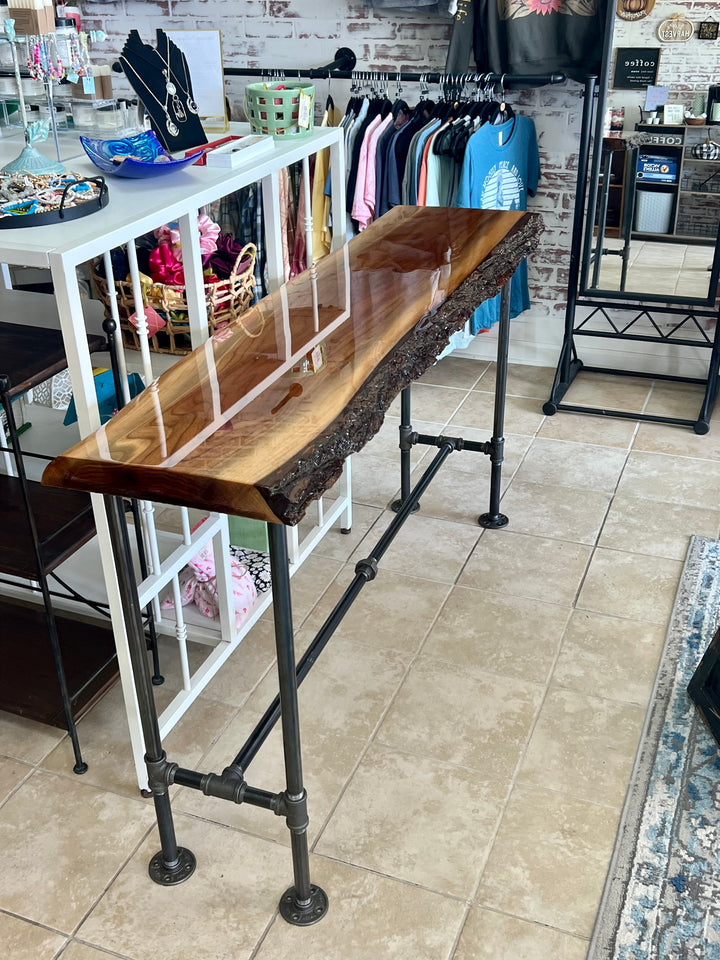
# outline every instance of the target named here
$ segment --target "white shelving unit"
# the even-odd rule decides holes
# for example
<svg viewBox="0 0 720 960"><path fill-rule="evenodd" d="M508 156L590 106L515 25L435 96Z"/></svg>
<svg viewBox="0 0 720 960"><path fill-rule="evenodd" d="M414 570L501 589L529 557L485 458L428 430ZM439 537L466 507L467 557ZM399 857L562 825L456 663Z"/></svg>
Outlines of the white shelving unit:
<svg viewBox="0 0 720 960"><path fill-rule="evenodd" d="M345 223L345 172L342 133L336 128L318 128L306 137L276 142L274 151L257 163L231 170L191 165L159 179L132 180L107 176L111 200L103 210L81 219L50 226L0 230L0 263L10 266L34 267L50 271L77 409L79 434L85 436L100 426L91 359L85 345L86 326L76 267L123 245L128 252L136 304L142 302L135 253L135 239L165 223L178 220L183 253L190 337L194 349L208 338L200 246L196 222L199 209L256 181L262 185L268 279L272 290L283 283L279 171L290 164L302 161L305 196L309 196L309 157L325 147L331 151L332 222ZM153 604L159 632L176 636L182 663L187 664L185 645L188 638L207 643L208 655L194 674L184 667L184 687L160 716L161 736L166 736L271 601L268 594L261 598L241 631L235 632L231 604L228 528L226 516L214 514L193 534L185 508L162 508L177 511L172 531L159 530L153 503L141 502L141 516L150 574L138 587L144 604ZM80 589L87 578L109 603L138 783L143 790L147 785L142 736L103 499L93 495L97 537L69 562L76 565L68 574ZM159 608L158 594L177 583L177 573L206 542L213 541L220 596L224 598L219 622L194 623L183 615L170 617ZM352 525L349 463L337 499L318 507L317 521L301 540L295 528L288 529L291 572L295 571L330 527L341 519L344 527ZM140 309L138 315L142 351L121 353L121 367L139 369L148 385L168 365L168 356L150 353ZM65 164L74 173L95 177L99 172L83 154ZM12 158L17 145L0 141L0 164ZM305 224L309 263L312 250L310 204ZM231 133L250 133L247 124L232 124ZM340 247L345 241L343 230L335 232L334 247ZM98 556L102 571L102 585L97 578ZM3 268L4 281L9 284L9 271Z"/></svg>

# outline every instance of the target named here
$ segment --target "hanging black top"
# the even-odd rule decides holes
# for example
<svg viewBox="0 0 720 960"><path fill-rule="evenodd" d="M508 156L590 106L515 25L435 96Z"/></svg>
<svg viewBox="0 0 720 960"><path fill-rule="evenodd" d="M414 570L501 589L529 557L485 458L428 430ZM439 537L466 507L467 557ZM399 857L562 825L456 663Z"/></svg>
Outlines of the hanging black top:
<svg viewBox="0 0 720 960"><path fill-rule="evenodd" d="M607 0L474 0L474 52L479 72L518 73L532 76L561 71L573 79L583 81L588 74L599 74L602 60L604 23Z"/></svg>

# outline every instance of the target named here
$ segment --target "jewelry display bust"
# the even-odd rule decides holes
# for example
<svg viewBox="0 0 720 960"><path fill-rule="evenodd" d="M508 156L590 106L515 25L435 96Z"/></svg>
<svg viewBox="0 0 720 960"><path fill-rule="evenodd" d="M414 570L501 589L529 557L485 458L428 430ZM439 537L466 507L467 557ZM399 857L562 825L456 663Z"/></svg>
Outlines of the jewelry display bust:
<svg viewBox="0 0 720 960"><path fill-rule="evenodd" d="M147 110L153 130L164 147L170 152L181 151L208 143L198 115L198 108L193 96L190 74L184 54L162 30L157 29L157 48L143 42L135 29L131 31L125 43L119 59L128 80Z"/></svg>

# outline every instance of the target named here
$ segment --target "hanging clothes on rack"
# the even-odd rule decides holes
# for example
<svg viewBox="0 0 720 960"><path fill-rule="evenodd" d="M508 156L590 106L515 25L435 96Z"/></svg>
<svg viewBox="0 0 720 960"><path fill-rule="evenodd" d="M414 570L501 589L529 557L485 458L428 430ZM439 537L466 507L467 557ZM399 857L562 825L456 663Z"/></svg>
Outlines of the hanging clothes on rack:
<svg viewBox="0 0 720 960"><path fill-rule="evenodd" d="M421 80L421 95L415 108L400 98L400 78L398 74L398 95L392 105L386 94L375 89L363 96L356 82L342 122L347 160L347 236L352 236L397 204L477 207L485 209L526 210L527 197L535 194L541 173L534 121L515 113L502 92L498 102L485 77L475 76L476 90L474 99L463 98L464 80L450 88L441 78L443 93L437 102L426 98L430 88ZM487 302L475 313L466 331L453 338L452 348L466 346L473 335L494 325L499 318L499 298ZM530 307L526 264L522 263L511 280L511 317ZM313 184L314 197L324 180L323 196L327 191L327 177L322 169Z"/></svg>
<svg viewBox="0 0 720 960"><path fill-rule="evenodd" d="M431 112L428 122L413 136L409 147L402 187L402 203L416 206L418 202L418 193L420 166L425 146L432 133L438 130L442 122L440 118L432 115L433 103L427 100L428 108ZM421 92L421 103L424 97Z"/></svg>
<svg viewBox="0 0 720 960"><path fill-rule="evenodd" d="M351 217L357 223L359 232L364 230L375 217L376 199L376 163L377 147L381 136L393 122L392 112L388 112L385 118L381 115L377 117L373 127L368 129L360 157L358 172L354 195L352 199Z"/></svg>
<svg viewBox="0 0 720 960"><path fill-rule="evenodd" d="M527 196L535 195L540 175L540 163L534 121L518 114L499 124L485 123L470 137L466 147L456 202L458 207L505 210L527 210ZM511 280L510 314L513 318L530 306L527 278L527 263L523 260ZM499 319L499 296L486 302L475 312L471 322L471 334L492 327Z"/></svg>
<svg viewBox="0 0 720 960"><path fill-rule="evenodd" d="M313 257L316 262L331 252L332 236L330 220L330 194L324 189L329 175L330 165L330 148L325 148L316 154L312 190L311 212L313 221ZM335 127L340 125L342 118L341 112L335 105L332 98L329 94L327 100L321 127Z"/></svg>

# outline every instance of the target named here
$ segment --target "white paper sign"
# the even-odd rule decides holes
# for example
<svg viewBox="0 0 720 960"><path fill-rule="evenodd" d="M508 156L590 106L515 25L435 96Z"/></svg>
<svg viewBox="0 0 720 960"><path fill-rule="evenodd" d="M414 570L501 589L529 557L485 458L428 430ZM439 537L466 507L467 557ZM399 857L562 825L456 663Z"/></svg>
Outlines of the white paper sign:
<svg viewBox="0 0 720 960"><path fill-rule="evenodd" d="M201 118L219 118L225 121L225 95L221 35L220 31L210 30L165 30L166 34L185 55L191 80L193 95Z"/></svg>

